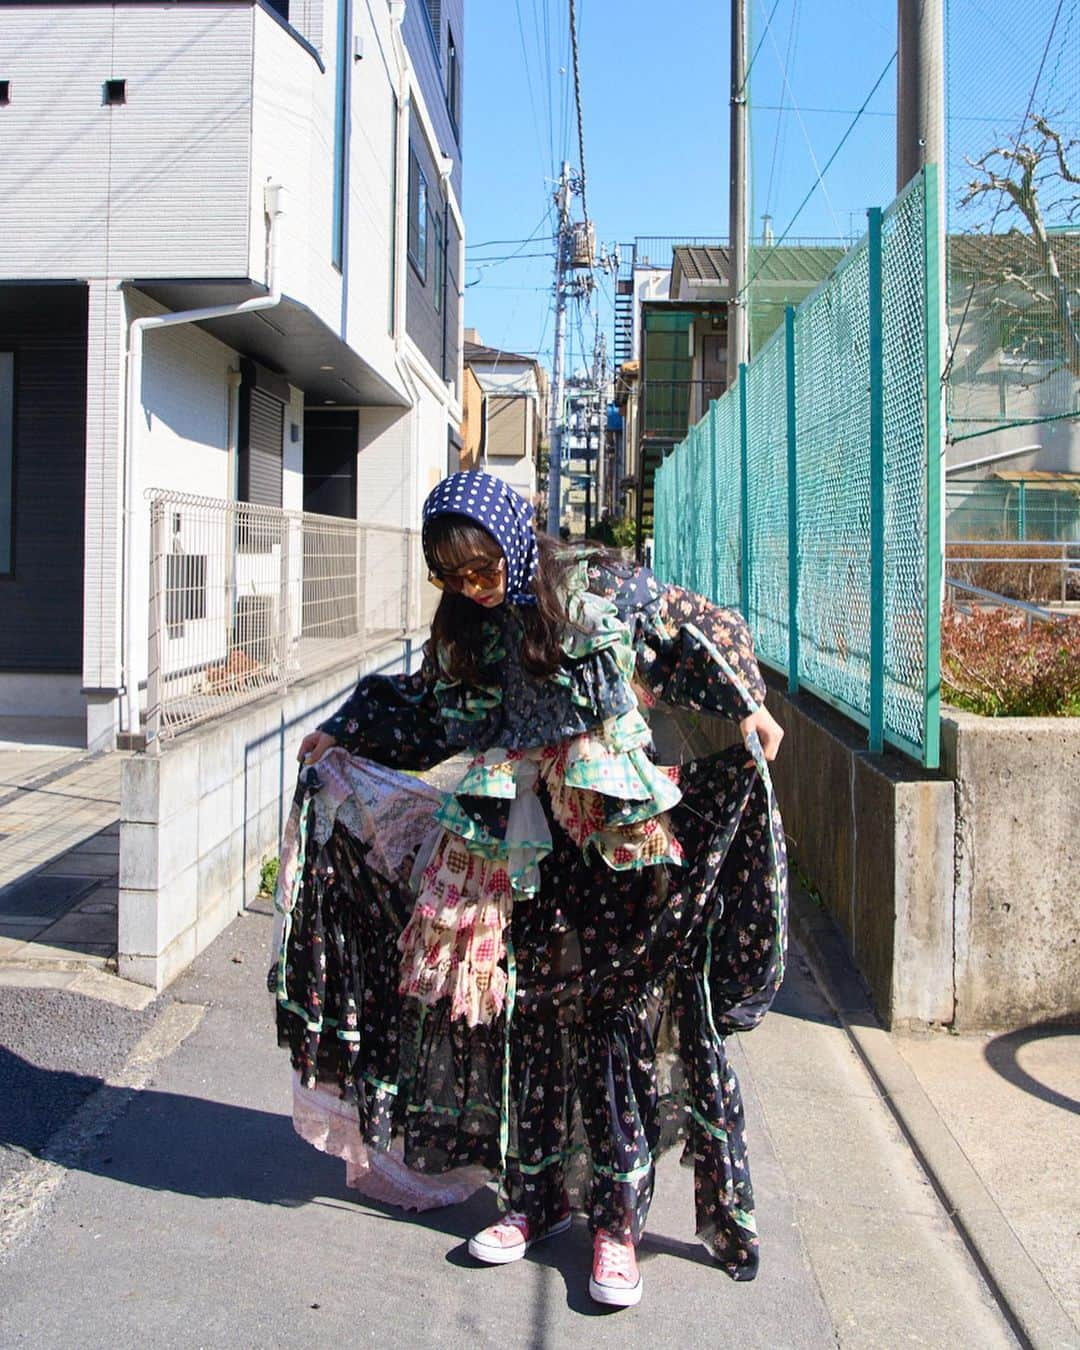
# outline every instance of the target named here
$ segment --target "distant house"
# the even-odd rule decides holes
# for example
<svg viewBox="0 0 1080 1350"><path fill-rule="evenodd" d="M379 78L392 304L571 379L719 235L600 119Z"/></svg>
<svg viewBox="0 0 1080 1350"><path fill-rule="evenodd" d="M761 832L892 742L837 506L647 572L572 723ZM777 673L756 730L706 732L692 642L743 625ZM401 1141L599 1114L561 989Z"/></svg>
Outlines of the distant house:
<svg viewBox="0 0 1080 1350"><path fill-rule="evenodd" d="M479 467L500 477L529 500L534 500L537 489L537 476L547 412L548 382L544 369L534 358L485 346L474 329L467 329L464 336L465 402L461 467Z"/></svg>
<svg viewBox="0 0 1080 1350"><path fill-rule="evenodd" d="M137 738L146 703L150 490L309 512L400 529L416 524L423 496L457 459L461 418L461 126L463 0L355 5L343 0L175 0L170 4L0 2L3 102L0 111L0 712L85 718L87 745L109 747L121 733ZM171 596L163 662L175 661L176 633L205 614L213 578L199 551L188 506L176 505L166 523L173 550L191 560L167 574L183 580L183 597ZM233 631L265 624L267 645L297 637L302 610L234 593ZM420 588L402 553L393 576L379 568L381 585ZM179 315L185 322L156 330L136 321Z"/></svg>
<svg viewBox="0 0 1080 1350"><path fill-rule="evenodd" d="M728 307L731 301L730 250L726 243L699 239L685 242L677 238L637 240L617 282L615 403L622 420L620 438L622 503L616 508L638 521L642 538L651 532L653 479L658 463L727 388ZM782 322L786 305L796 305L819 285L845 254L844 244L752 244L748 272L751 281L749 309L750 355L756 354Z"/></svg>

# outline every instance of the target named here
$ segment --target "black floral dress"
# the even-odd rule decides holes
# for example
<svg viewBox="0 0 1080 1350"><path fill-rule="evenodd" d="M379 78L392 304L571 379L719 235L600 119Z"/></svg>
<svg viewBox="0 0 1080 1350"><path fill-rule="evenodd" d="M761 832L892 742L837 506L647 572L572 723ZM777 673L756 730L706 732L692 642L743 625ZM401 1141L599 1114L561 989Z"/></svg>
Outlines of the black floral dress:
<svg viewBox="0 0 1080 1350"><path fill-rule="evenodd" d="M429 814L444 839L464 840L487 868L482 885L509 883L509 899L492 922L497 965L485 1005L463 1017L449 996L416 997L438 944L414 933L425 893L412 852L395 872L345 817L303 839L276 978L279 1035L303 1084L332 1083L355 1109L361 1137L375 1151L398 1147L408 1168L430 1174L476 1164L499 1175L506 1203L540 1231L576 1201L588 1210L590 1225L637 1241L646 1221L658 1153L679 1139L695 1175L696 1231L733 1279L753 1279L759 1258L742 1102L723 1038L757 1024L784 976L787 878L783 831L763 757L741 747L662 772L636 730L639 702L656 700L740 720L757 706L765 692L743 620L679 588L661 586L646 569L583 563L577 590L579 634L565 643L564 670L550 681L535 680L519 666L513 614L492 621L488 665L478 685L464 689L441 676L434 652L412 676L366 678L324 727L349 754L399 769L425 769L468 747L476 755L462 785ZM514 791L504 785L530 756L536 765L528 778L550 828L542 847L514 848ZM321 787L313 774L299 788L293 821L303 821ZM440 973L460 978L455 956L439 949ZM411 986L404 953L412 955L422 980ZM420 788L403 777L401 802Z"/></svg>

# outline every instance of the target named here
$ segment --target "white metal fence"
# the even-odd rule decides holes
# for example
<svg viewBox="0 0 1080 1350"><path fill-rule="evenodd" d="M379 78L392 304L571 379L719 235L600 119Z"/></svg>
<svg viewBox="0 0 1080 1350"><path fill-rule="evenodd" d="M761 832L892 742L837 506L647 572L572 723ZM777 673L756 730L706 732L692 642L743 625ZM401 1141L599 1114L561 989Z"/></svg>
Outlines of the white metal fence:
<svg viewBox="0 0 1080 1350"><path fill-rule="evenodd" d="M149 637L146 732L148 746L311 674L359 658L365 653L428 622L438 595L425 585L419 532L239 502L154 490L150 491Z"/></svg>

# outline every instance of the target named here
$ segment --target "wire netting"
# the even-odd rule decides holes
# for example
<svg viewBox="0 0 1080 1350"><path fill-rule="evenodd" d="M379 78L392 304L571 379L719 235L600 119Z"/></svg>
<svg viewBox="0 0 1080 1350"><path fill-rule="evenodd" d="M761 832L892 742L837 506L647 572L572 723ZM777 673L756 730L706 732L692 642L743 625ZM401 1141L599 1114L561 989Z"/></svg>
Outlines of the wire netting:
<svg viewBox="0 0 1080 1350"><path fill-rule="evenodd" d="M787 385L785 334L782 326L747 369L747 475L749 550L753 562L749 577L749 621L760 657L771 664L786 667L789 647L788 564Z"/></svg>
<svg viewBox="0 0 1080 1350"><path fill-rule="evenodd" d="M1080 410L1080 0L1002 0L990 7L972 0L946 0L946 181L948 308L953 353L949 369L947 407L950 435L957 440L986 436L1008 427L1073 422Z"/></svg>
<svg viewBox="0 0 1080 1350"><path fill-rule="evenodd" d="M739 385L725 393L660 467L656 482L656 567L661 576L690 587L726 606L740 606L743 498L747 523L747 614L761 660L787 673L792 605L788 586L792 547L797 565L797 681L868 725L873 701L883 711L884 739L913 755L935 762L930 744L936 682L936 619L939 600L935 557L940 553L937 481L941 442L931 425L938 384L929 384L928 336L937 310L935 277L928 274L927 178L920 176L883 215L881 235L881 333L872 333L870 243L864 238L794 314L795 521L789 515L788 347L785 331L777 333L744 372L747 462L745 478L739 461L743 429ZM872 567L871 364L880 341L884 475L881 498L883 595L884 677L878 690L871 679Z"/></svg>
<svg viewBox="0 0 1080 1350"><path fill-rule="evenodd" d="M795 322L798 553L801 567L798 603L799 681L826 692L866 719L869 714L870 535L870 457L868 254L865 242L850 253L827 284L797 310Z"/></svg>
<svg viewBox="0 0 1080 1350"><path fill-rule="evenodd" d="M908 189L884 214L882 225L882 281L883 419L885 443L885 620L884 725L890 733L916 745L921 744L924 730L925 647L924 634L928 604L925 560L927 531L926 410L927 361L924 343L927 325L925 267L912 267L912 259L922 259L926 226L924 192Z"/></svg>

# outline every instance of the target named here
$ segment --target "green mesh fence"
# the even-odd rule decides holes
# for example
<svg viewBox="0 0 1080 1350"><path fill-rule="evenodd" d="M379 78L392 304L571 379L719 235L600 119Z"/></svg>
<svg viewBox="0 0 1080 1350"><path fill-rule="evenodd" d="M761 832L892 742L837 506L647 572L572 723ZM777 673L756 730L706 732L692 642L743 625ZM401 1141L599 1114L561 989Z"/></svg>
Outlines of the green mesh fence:
<svg viewBox="0 0 1080 1350"><path fill-rule="evenodd" d="M954 441L973 440L972 453L1011 448L1014 442L974 441L1007 428L1065 423L1062 433L1077 444L1080 407L1080 51L1080 0L998 0L990 7L967 0L946 0L946 155L945 190L948 312L952 352L947 383L949 432ZM1029 437L1039 445L1050 431Z"/></svg>
<svg viewBox="0 0 1080 1350"><path fill-rule="evenodd" d="M657 470L655 564L659 574L746 613L762 660L788 675L790 689L807 688L867 726L875 751L887 742L933 767L938 761L939 600L941 571L940 507L939 286L936 169L919 176L885 213L871 212L868 236L848 253L825 283L796 309L727 393Z"/></svg>
<svg viewBox="0 0 1080 1350"><path fill-rule="evenodd" d="M946 487L946 535L948 542L979 541L1045 541L1080 542L1080 473L1048 475L1041 481L1034 475L1003 471L993 477L977 479L949 476Z"/></svg>
<svg viewBox="0 0 1080 1350"><path fill-rule="evenodd" d="M785 669L789 647L789 621L787 497L787 446L786 425L787 383L785 333L781 327L746 370L747 414L747 482L750 567L748 581L748 616L761 659Z"/></svg>

